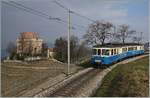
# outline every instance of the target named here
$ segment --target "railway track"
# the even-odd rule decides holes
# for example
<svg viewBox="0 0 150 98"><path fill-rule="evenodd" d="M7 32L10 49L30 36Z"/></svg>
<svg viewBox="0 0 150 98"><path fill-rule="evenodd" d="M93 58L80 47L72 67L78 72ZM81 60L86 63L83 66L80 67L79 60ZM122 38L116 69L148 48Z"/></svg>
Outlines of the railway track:
<svg viewBox="0 0 150 98"><path fill-rule="evenodd" d="M81 75L79 77L72 80L66 85L62 87L56 91L46 97L57 97L61 96L64 97L68 97L75 96L77 91L78 91L79 88L82 88L83 84L87 83L88 81L100 72L103 70L101 69L93 69L89 71L88 72Z"/></svg>
<svg viewBox="0 0 150 98"><path fill-rule="evenodd" d="M61 83L65 85L59 85L61 86L57 85L56 88L58 89L52 90L48 90L44 93L40 95L40 94L36 96L37 98L37 96L52 97L67 97L84 96L90 95L94 92L91 92L92 88L94 91L100 84L100 83L105 75L112 69L119 64L125 64L129 62L131 62L138 59L145 57L147 55L140 55L142 56L138 56L133 58L129 58L125 60L119 62L108 68L100 69L94 68L90 68L89 70L77 75L74 78L70 79L71 80L67 82L67 79L65 83ZM95 87L91 87L91 83L93 83L94 83ZM83 94L81 94L81 92L86 92ZM91 81L92 79L92 82ZM94 82L93 81L94 79ZM90 93L87 93L88 92Z"/></svg>

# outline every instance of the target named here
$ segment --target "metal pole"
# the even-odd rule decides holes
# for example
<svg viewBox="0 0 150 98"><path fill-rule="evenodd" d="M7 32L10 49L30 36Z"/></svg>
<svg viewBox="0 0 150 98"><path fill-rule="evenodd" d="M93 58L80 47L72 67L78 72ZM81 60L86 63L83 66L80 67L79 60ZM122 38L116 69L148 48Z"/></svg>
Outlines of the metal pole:
<svg viewBox="0 0 150 98"><path fill-rule="evenodd" d="M115 25L113 26L114 28L113 36L111 37L113 37L112 40L113 41L115 41L114 38L116 34L116 26Z"/></svg>
<svg viewBox="0 0 150 98"><path fill-rule="evenodd" d="M68 12L68 70L67 71L69 76L70 70L70 28L71 30L70 26L71 28L70 23L70 9Z"/></svg>
<svg viewBox="0 0 150 98"><path fill-rule="evenodd" d="M141 32L141 45L142 43L142 33L144 32Z"/></svg>
<svg viewBox="0 0 150 98"><path fill-rule="evenodd" d="M116 33L116 26L114 24L114 33Z"/></svg>

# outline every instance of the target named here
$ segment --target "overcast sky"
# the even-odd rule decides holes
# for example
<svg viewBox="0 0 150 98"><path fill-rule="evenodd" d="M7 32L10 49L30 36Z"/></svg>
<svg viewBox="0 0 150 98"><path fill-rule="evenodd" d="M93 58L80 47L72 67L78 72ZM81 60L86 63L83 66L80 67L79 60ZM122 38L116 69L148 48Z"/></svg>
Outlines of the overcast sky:
<svg viewBox="0 0 150 98"><path fill-rule="evenodd" d="M148 41L148 0L57 0L58 2L75 11L94 20L102 20L109 21L115 24L115 25L126 24L130 25L130 27L138 32L144 32L143 36L144 38L144 42ZM66 36L67 34L67 24L59 22L53 20L49 20L44 18L24 11L9 5L2 3L2 7L1 11L2 17L1 16L2 22L2 47L3 49L7 47L8 43L11 41L15 42L18 35L19 36L20 31L21 32L31 31L34 32L38 32L41 38L45 41L50 43L54 43L55 39L61 36ZM17 2L26 6L42 12L47 14L53 17L58 17L66 21L67 21L67 12L63 9L61 8L53 2L55 0L12 0L13 1ZM81 38L86 32L88 25L92 22L88 20L83 18L76 15L71 15L71 24L76 28L71 33ZM7 2L11 1L9 0L3 0L3 1ZM81 26L81 27L79 27L73 24L77 24ZM84 27L83 29L82 27L83 25Z"/></svg>

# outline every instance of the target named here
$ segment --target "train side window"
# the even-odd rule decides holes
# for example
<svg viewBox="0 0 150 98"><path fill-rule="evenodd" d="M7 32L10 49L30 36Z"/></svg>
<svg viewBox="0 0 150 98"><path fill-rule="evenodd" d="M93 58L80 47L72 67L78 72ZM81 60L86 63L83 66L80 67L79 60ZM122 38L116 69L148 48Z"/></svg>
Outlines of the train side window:
<svg viewBox="0 0 150 98"><path fill-rule="evenodd" d="M145 47L141 46L141 50L144 50L144 48Z"/></svg>
<svg viewBox="0 0 150 98"><path fill-rule="evenodd" d="M122 52L126 52L127 50L127 48L122 48Z"/></svg>
<svg viewBox="0 0 150 98"><path fill-rule="evenodd" d="M117 54L119 54L119 49L117 49Z"/></svg>
<svg viewBox="0 0 150 98"><path fill-rule="evenodd" d="M114 49L114 54L116 54L116 49Z"/></svg>
<svg viewBox="0 0 150 98"><path fill-rule="evenodd" d="M144 47L140 46L140 50L143 50L143 48Z"/></svg>
<svg viewBox="0 0 150 98"><path fill-rule="evenodd" d="M98 55L101 55L101 49L98 49Z"/></svg>
<svg viewBox="0 0 150 98"><path fill-rule="evenodd" d="M135 49L133 47L129 47L128 50L130 51Z"/></svg>
<svg viewBox="0 0 150 98"><path fill-rule="evenodd" d="M113 55L113 49L111 49L111 55Z"/></svg>

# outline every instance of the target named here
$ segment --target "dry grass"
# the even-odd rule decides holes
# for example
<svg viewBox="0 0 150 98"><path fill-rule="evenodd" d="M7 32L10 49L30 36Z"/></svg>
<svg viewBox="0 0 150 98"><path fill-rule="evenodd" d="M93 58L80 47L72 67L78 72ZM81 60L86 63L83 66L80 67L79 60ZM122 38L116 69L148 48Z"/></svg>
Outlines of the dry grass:
<svg viewBox="0 0 150 98"><path fill-rule="evenodd" d="M133 97L146 97L148 96L149 88L149 64L148 57L145 57L145 58L126 64L119 65L109 73L106 76L103 81L102 85L98 90L94 96L99 97L109 96L118 97L128 96Z"/></svg>
<svg viewBox="0 0 150 98"><path fill-rule="evenodd" d="M2 86L2 96L18 96L20 92L24 91L25 90L29 90L44 82L50 77L52 78L55 77L60 74L65 73L66 73L67 67L65 64L60 64L62 63L55 62L51 60L46 60L44 61L35 62L29 63L2 63L1 71L2 75L1 73L2 82L1 80ZM77 66L72 66L71 69L72 72L74 72L81 68ZM38 67L40 68L38 69L33 69L31 67ZM45 67L48 69L39 69ZM28 68L22 68L22 66L26 67Z"/></svg>

